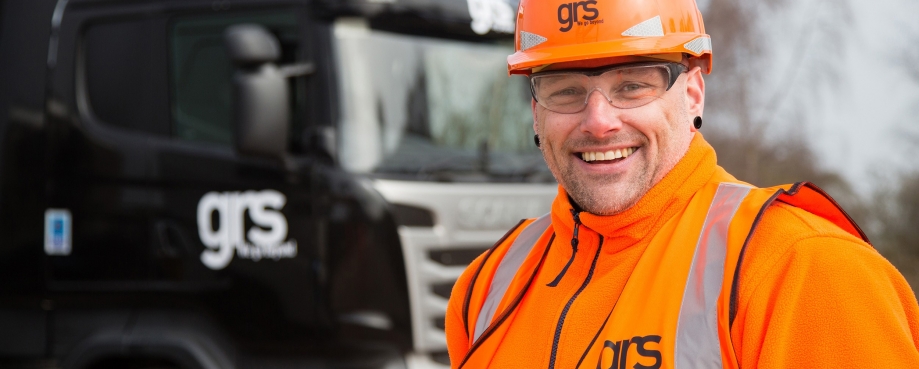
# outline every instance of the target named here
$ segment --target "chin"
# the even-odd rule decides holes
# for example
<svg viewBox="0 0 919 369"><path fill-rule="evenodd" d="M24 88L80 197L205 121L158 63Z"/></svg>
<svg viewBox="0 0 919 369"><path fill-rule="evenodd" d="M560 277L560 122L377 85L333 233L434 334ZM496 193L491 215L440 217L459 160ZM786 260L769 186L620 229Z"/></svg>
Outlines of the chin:
<svg viewBox="0 0 919 369"><path fill-rule="evenodd" d="M627 210L636 204L640 197L638 189L633 184L616 184L601 186L591 186L586 184L579 184L572 187L565 187L571 197L584 211L598 215L614 215ZM592 188L585 188L585 186L589 186Z"/></svg>

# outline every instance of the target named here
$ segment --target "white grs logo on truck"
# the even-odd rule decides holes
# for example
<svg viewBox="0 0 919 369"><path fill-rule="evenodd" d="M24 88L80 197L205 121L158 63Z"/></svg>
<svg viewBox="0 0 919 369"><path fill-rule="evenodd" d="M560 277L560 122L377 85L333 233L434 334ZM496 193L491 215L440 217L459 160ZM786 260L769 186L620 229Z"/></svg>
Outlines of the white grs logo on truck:
<svg viewBox="0 0 919 369"><path fill-rule="evenodd" d="M197 209L197 219L199 236L202 242L208 248L200 256L203 265L215 270L224 269L230 262L235 254L241 258L256 261L265 258L277 260L283 258L294 258L297 253L297 244L295 240L285 240L288 232L287 220L280 211L286 203L285 195L273 190L230 192L209 192L200 199ZM245 215L247 210L252 223L257 225L245 230ZM217 225L213 224L213 212L217 212Z"/></svg>
<svg viewBox="0 0 919 369"><path fill-rule="evenodd" d="M467 4L470 16L472 19L471 26L472 30L478 34L483 35L491 31L513 34L516 26L515 22L516 11L504 0L467 0Z"/></svg>

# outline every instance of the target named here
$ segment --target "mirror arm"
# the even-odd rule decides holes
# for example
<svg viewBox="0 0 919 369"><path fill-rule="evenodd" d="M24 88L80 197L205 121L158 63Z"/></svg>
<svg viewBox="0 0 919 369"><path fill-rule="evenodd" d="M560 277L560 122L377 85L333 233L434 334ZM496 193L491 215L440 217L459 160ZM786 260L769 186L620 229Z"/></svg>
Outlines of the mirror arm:
<svg viewBox="0 0 919 369"><path fill-rule="evenodd" d="M278 66L278 73L285 78L289 78L310 75L314 73L316 69L315 64L311 62L305 62L301 63L289 64L286 65Z"/></svg>

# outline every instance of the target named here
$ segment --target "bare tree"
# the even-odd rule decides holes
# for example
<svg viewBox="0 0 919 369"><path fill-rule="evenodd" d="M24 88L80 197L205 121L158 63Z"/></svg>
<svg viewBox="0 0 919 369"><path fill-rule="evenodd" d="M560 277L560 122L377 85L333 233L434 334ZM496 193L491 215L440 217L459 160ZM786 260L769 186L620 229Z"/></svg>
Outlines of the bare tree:
<svg viewBox="0 0 919 369"><path fill-rule="evenodd" d="M703 131L707 140L716 148L719 164L743 180L762 186L767 186L804 181L816 183L830 193L859 224L870 229L878 229L877 211L861 198L841 175L820 166L818 158L803 135L811 121L819 118L820 107L825 101L818 97L831 93L841 73L830 60L841 59L844 49L845 30L839 27L852 17L847 1L809 0L767 0L756 2L728 0L711 0L705 10L706 25L716 47L715 72L707 77L706 122L713 122ZM796 21L788 19L798 13L805 15Z"/></svg>
<svg viewBox="0 0 919 369"><path fill-rule="evenodd" d="M872 229L876 247L903 273L915 291L919 291L919 167L907 169L906 173L895 177L875 192L871 208L875 225ZM904 76L919 85L919 52L911 46L919 39L919 29L911 37L912 44L905 44L900 60ZM904 120L903 136L909 142L912 149L919 147L919 118L915 117L919 109L908 113Z"/></svg>
<svg viewBox="0 0 919 369"><path fill-rule="evenodd" d="M903 70L906 76L912 80L919 87L919 51L914 46L919 39L919 27L916 27L908 43L904 43L903 48L904 51L901 58ZM905 133L915 146L919 146L919 119L915 118L919 112L919 107L906 116L906 126ZM919 100L916 104L919 105Z"/></svg>
<svg viewBox="0 0 919 369"><path fill-rule="evenodd" d="M905 72L915 81L919 84L919 51L913 47L908 47L903 54L903 64ZM919 41L919 33L912 38Z"/></svg>
<svg viewBox="0 0 919 369"><path fill-rule="evenodd" d="M706 137L718 151L720 164L742 179L758 185L768 185L804 180L813 181L841 197L855 198L854 193L842 177L821 168L815 155L801 134L815 116L821 93L832 89L840 71L822 59L838 57L844 50L841 34L845 31L836 26L850 17L848 3L823 0L767 0L755 2L728 0L711 0L705 8L706 25L716 47L715 72L707 78L706 122L712 122L711 129L704 130ZM792 14L803 9L809 15L793 25ZM777 123L793 121L793 125Z"/></svg>

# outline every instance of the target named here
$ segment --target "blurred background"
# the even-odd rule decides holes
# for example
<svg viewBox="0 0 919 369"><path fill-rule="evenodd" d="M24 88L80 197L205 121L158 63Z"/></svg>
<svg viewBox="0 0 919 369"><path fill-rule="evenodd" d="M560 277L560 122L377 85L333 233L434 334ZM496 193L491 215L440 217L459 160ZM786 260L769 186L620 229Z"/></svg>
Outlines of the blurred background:
<svg viewBox="0 0 919 369"><path fill-rule="evenodd" d="M219 368L377 368L441 369L448 367L443 316L455 281L470 263L523 218L545 215L558 188L533 141L529 91L525 77L507 77L506 56L512 53L517 0L0 0L0 368L134 369ZM874 245L919 289L919 160L919 26L916 0L698 0L714 47L714 71L708 76L703 134L716 148L720 165L741 179L762 187L809 180L829 192L868 234Z"/></svg>
<svg viewBox="0 0 919 369"><path fill-rule="evenodd" d="M707 28L715 45L715 71L708 78L704 135L717 149L720 164L737 176L761 187L803 180L812 181L827 190L868 234L874 245L906 276L915 291L919 283L919 159L919 53L913 45L919 40L919 28L909 15L919 11L919 2L890 0L873 1L771 0L752 3L726 0L699 0Z"/></svg>

